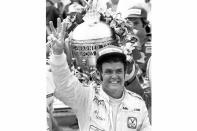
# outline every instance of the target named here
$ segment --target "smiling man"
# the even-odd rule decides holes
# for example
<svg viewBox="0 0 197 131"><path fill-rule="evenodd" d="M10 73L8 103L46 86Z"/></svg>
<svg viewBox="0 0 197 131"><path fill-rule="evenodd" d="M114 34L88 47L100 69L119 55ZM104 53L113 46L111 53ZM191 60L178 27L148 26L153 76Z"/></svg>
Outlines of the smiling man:
<svg viewBox="0 0 197 131"><path fill-rule="evenodd" d="M63 46L61 46L61 43L56 42L53 48L53 54L51 58L51 62L52 70L56 87L55 94L56 97L74 110L78 119L80 131L138 131L150 131L151 129L147 110L144 102L142 98L136 94L125 89L124 85L126 66L126 57L123 52L121 48L114 46L108 46L98 51L97 56L97 62L96 66L101 75L102 85L89 85L89 87L82 85L79 81L70 71L66 60L66 56L63 52Z"/></svg>
<svg viewBox="0 0 197 131"><path fill-rule="evenodd" d="M67 23L64 21L61 25L61 21L62 20L58 19L58 26L56 31L51 21L49 24L52 31L51 44L52 54L50 58L51 71L52 71L54 83L56 88L54 94L54 96L64 103L72 108L78 118L78 122L80 131L150 131L151 126L150 125L148 114L144 100L138 95L132 92L127 90L124 85L127 65L126 64L126 56L121 48L116 46L110 45L97 50L96 56L96 67L100 74L100 77L102 82L98 85L94 83L87 85L82 84L76 76L71 72L67 61L67 57L64 52L65 44L69 44L64 41L64 37L66 33L66 27ZM111 44L116 44L114 40Z"/></svg>
<svg viewBox="0 0 197 131"><path fill-rule="evenodd" d="M101 73L102 85L104 91L110 96L116 99L120 99L123 94L124 84L126 65L126 57L123 53L121 49L115 46L108 46L98 51L97 55L97 68L100 73Z"/></svg>

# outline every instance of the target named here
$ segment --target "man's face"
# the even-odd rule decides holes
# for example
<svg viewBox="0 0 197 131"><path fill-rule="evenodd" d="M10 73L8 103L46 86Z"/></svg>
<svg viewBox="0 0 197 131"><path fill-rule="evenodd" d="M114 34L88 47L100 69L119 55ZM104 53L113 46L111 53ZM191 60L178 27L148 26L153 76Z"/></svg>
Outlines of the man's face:
<svg viewBox="0 0 197 131"><path fill-rule="evenodd" d="M143 28L143 24L140 18L129 18L129 20L133 22L135 30L136 29L138 29Z"/></svg>
<svg viewBox="0 0 197 131"><path fill-rule="evenodd" d="M129 18L128 21L132 21L134 26L134 30L135 28L137 30L137 34L136 34L140 40L140 43L143 44L144 44L146 37L146 32L144 26L143 28L143 24L140 18Z"/></svg>
<svg viewBox="0 0 197 131"><path fill-rule="evenodd" d="M70 20L72 22L74 22L76 18L76 13L73 12L69 14L68 14L67 18L68 16Z"/></svg>
<svg viewBox="0 0 197 131"><path fill-rule="evenodd" d="M123 95L122 94L124 87L124 81L125 75L124 70L124 66L122 62L113 62L107 63L107 62L102 64L102 72L101 74L103 78L103 82L102 87L103 85L103 90L109 95L114 98L119 98Z"/></svg>

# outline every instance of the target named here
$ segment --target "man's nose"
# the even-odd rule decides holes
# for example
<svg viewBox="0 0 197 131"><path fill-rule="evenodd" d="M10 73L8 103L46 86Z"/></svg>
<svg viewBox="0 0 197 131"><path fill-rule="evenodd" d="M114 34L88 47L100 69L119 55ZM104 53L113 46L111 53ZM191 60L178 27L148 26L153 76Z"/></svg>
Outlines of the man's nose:
<svg viewBox="0 0 197 131"><path fill-rule="evenodd" d="M115 72L112 73L112 78L116 78L117 77L117 73Z"/></svg>

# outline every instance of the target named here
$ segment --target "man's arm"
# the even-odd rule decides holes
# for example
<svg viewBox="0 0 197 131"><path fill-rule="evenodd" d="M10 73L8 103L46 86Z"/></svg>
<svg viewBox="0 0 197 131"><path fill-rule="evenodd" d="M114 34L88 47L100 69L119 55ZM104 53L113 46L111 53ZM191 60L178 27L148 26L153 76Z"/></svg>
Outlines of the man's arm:
<svg viewBox="0 0 197 131"><path fill-rule="evenodd" d="M51 67L53 75L54 81L56 87L55 91L55 95L58 99L62 101L67 105L71 107L76 110L79 108L81 108L86 107L89 97L89 93L91 88L87 87L83 87L83 86L79 81L77 77L76 77L71 73L67 63L66 56L63 52L61 55L52 55L51 58Z"/></svg>
<svg viewBox="0 0 197 131"><path fill-rule="evenodd" d="M69 43L64 43L65 41L64 42L64 37L66 33L66 25L69 25L65 22L61 23L61 19L59 17L57 20L57 29L55 29L52 22L49 22L50 28L52 33L51 36L52 56L50 58L50 63L54 81L56 87L55 92L55 96L62 101L67 105L71 107L76 110L80 109L80 111L83 111L87 106L88 101L91 88L87 88L83 87L81 83L79 81L70 71L67 61L66 56L63 51L65 47L65 45L63 44L67 44Z"/></svg>

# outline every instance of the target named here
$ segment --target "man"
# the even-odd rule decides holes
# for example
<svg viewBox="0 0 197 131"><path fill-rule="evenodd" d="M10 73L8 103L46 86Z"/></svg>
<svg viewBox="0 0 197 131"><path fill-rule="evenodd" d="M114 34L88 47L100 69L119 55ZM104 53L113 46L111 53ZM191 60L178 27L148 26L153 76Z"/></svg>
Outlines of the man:
<svg viewBox="0 0 197 131"><path fill-rule="evenodd" d="M50 60L54 80L56 87L55 92L55 96L65 104L71 107L74 111L78 119L79 127L81 131L125 131L129 130L138 131L150 131L150 124L147 111L146 106L144 102L140 96L125 89L124 84L125 75L126 67L126 57L123 52L120 48L114 46L110 46L103 48L98 52L97 63L97 68L101 75L102 80L102 84L99 86L95 85L83 86L79 81L70 71L66 60L66 56L63 52L64 44L62 39L63 37L59 39L53 39L53 45L52 47L53 53ZM56 32L55 30L51 31L55 34ZM63 24L63 29L65 28L65 24Z"/></svg>
<svg viewBox="0 0 197 131"><path fill-rule="evenodd" d="M65 18L69 19L72 24L72 26L71 24L67 30L68 34L69 33L79 24L84 22L82 18L83 18L83 16L85 13L85 8L83 6L81 1L79 0L72 0L71 3L66 5L64 9L63 15L62 15L64 20Z"/></svg>
<svg viewBox="0 0 197 131"><path fill-rule="evenodd" d="M125 16L127 20L133 22L134 26L134 31L137 36L138 36L139 40L140 46L133 50L133 55L134 59L139 66L143 73L145 74L146 72L146 65L148 60L151 55L151 52L147 50L145 45L146 45L147 42L150 42L150 37L152 36L148 36L150 32L149 23L147 19L147 10L142 7L138 6L134 6L130 8L129 8Z"/></svg>

